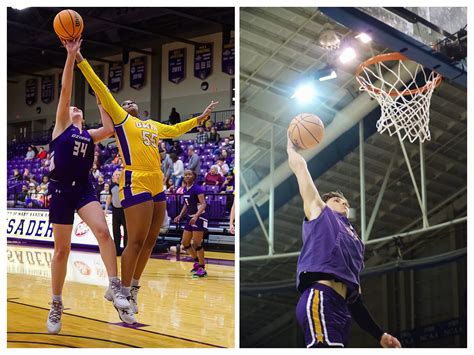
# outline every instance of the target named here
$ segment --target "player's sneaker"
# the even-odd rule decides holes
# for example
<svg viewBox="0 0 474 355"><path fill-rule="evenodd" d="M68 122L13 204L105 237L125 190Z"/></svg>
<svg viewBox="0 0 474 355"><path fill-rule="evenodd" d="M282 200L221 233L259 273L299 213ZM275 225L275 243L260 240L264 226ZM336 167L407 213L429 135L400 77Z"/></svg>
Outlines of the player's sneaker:
<svg viewBox="0 0 474 355"><path fill-rule="evenodd" d="M205 269L201 267L200 266L194 274L193 273L193 278L202 278L207 277L207 273Z"/></svg>
<svg viewBox="0 0 474 355"><path fill-rule="evenodd" d="M57 334L60 332L61 328L61 318L63 310L63 305L61 301L52 301L51 306L48 317L47 323L47 327L48 333L53 334Z"/></svg>
<svg viewBox="0 0 474 355"><path fill-rule="evenodd" d="M137 297L140 286L131 286L130 293L131 294L130 301L130 307L133 313L136 314L138 313Z"/></svg>
<svg viewBox="0 0 474 355"><path fill-rule="evenodd" d="M113 301L113 303L116 308L123 309L130 307L130 303L127 299L126 296L123 295L121 291L121 283L119 279L112 281L104 296L108 301Z"/></svg>
<svg viewBox="0 0 474 355"><path fill-rule="evenodd" d="M193 267L190 271L191 273L195 273L199 268L200 266L199 262L194 262Z"/></svg>
<svg viewBox="0 0 474 355"><path fill-rule="evenodd" d="M136 318L135 320L134 314L131 309L131 307L130 307L123 309L117 308L114 304L114 306L118 313L119 317L124 323L132 325L133 324L137 323ZM129 297L126 298L129 299Z"/></svg>

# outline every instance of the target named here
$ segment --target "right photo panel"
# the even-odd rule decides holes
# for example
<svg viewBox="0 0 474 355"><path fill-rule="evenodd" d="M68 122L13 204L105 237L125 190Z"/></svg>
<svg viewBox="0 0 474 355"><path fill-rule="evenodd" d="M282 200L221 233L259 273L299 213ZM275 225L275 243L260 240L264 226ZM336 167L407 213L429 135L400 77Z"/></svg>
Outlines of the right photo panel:
<svg viewBox="0 0 474 355"><path fill-rule="evenodd" d="M240 7L240 348L346 347L355 348L466 348L467 341L467 7L369 7L272 8Z"/></svg>

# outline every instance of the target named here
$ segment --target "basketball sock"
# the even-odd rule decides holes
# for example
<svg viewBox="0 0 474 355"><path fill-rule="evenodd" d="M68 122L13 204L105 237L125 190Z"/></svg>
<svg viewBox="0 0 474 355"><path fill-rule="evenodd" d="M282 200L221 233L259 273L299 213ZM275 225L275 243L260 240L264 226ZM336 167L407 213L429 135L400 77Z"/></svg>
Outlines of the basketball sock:
<svg viewBox="0 0 474 355"><path fill-rule="evenodd" d="M199 258L197 257L195 258L194 259L195 262L199 262Z"/></svg>
<svg viewBox="0 0 474 355"><path fill-rule="evenodd" d="M54 301L58 301L62 302L62 295L52 295L52 300Z"/></svg>
<svg viewBox="0 0 474 355"><path fill-rule="evenodd" d="M205 268L205 264L200 264L200 268L201 266L204 270Z"/></svg>
<svg viewBox="0 0 474 355"><path fill-rule="evenodd" d="M139 279L136 279L132 278L131 285L132 286L139 286Z"/></svg>
<svg viewBox="0 0 474 355"><path fill-rule="evenodd" d="M113 277L109 277L109 285L113 283L112 282L116 281L120 281L117 276L111 276Z"/></svg>
<svg viewBox="0 0 474 355"><path fill-rule="evenodd" d="M126 287L122 286L122 294L127 297L130 297L131 295L130 291L131 287Z"/></svg>

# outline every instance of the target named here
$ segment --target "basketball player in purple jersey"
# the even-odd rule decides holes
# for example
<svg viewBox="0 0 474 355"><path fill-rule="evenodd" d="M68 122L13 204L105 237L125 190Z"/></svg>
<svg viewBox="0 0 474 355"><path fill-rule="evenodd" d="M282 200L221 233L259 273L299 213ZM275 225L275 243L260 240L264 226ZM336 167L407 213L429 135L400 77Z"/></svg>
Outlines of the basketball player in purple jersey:
<svg viewBox="0 0 474 355"><path fill-rule="evenodd" d="M306 162L288 136L287 149L290 167L297 178L300 193L303 199L305 216L302 233L303 243L297 266L297 288L301 295L296 311L298 321L304 333L307 347L347 347L352 317L361 328L368 332L379 341L382 347L401 347L398 339L383 331L374 320L362 301L359 276L364 264L364 246L348 219L349 205L341 192L331 192L320 197L308 170Z"/></svg>
<svg viewBox="0 0 474 355"><path fill-rule="evenodd" d="M98 201L92 184L89 178L89 173L93 163L95 143L100 141L112 135L114 128L109 120L103 120L104 126L97 129L83 130L83 112L76 107L70 106L75 58L76 52L80 49L81 39L63 42L67 52L67 57L62 78L62 86L56 116L56 120L52 136L52 140L49 144L51 155L49 191L51 195L49 214L49 219L53 229L54 243L54 252L51 265L52 287L52 300L47 322L47 329L49 333L56 334L61 331L61 317L63 309L62 292L67 271L67 263L71 245L71 237L75 211L90 228L97 239L101 256L106 268L109 279L109 286L112 290L114 306L119 309L128 308L130 304L121 292L121 283L117 276L117 267L114 243L110 235L105 219L104 214ZM102 117L105 112L99 105L99 109Z"/></svg>
<svg viewBox="0 0 474 355"><path fill-rule="evenodd" d="M193 278L199 278L206 277L204 250L202 244L204 232L207 227L208 222L205 216L206 203L203 188L195 183L196 176L194 172L187 169L184 173L184 181L186 185L184 189L184 193L183 197L184 201L183 207L179 215L175 217L175 222L177 223L184 218L183 247L187 250L194 259L194 264L192 270ZM193 240L194 246L191 246L191 239Z"/></svg>

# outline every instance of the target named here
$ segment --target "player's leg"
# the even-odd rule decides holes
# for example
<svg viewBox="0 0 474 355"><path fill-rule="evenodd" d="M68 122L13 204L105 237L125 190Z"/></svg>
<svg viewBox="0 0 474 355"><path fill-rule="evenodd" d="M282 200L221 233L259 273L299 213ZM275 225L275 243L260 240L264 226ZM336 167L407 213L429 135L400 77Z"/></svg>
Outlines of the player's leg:
<svg viewBox="0 0 474 355"><path fill-rule="evenodd" d="M67 264L71 246L72 224L59 224L53 223L54 251L51 266L52 298L50 311L48 315L47 326L48 332L52 334L56 334L60 332L61 328L61 318L63 309L62 296L62 292L67 272Z"/></svg>
<svg viewBox="0 0 474 355"><path fill-rule="evenodd" d="M205 263L203 243L204 230L200 230L198 231L194 230L192 233L192 237L194 244L194 248L196 252L199 263L199 265L196 271L193 276L194 277L203 277L207 276L207 273L205 269Z"/></svg>
<svg viewBox="0 0 474 355"><path fill-rule="evenodd" d="M192 236L192 228L186 221L185 229L183 233L182 239L182 243L183 247L190 255L193 259L194 261L193 268L189 271L193 273L197 271L199 267L199 260L197 256L197 254L194 248L191 244Z"/></svg>
<svg viewBox="0 0 474 355"><path fill-rule="evenodd" d="M113 237L116 251L116 255L119 256L121 255L121 249L120 245L121 239L121 232L120 228L121 222L120 217L120 209L113 208L112 213L112 221Z"/></svg>

